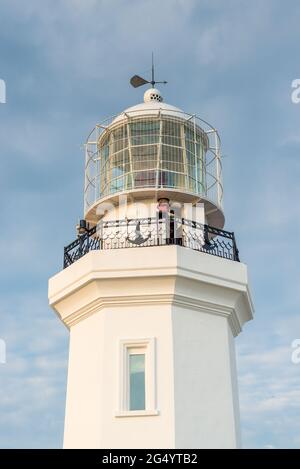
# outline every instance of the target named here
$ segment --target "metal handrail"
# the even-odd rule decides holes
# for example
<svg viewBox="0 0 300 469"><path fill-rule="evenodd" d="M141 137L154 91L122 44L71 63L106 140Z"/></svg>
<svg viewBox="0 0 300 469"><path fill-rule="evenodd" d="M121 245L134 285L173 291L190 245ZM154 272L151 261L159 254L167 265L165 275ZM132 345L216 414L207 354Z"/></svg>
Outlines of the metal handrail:
<svg viewBox="0 0 300 469"><path fill-rule="evenodd" d="M233 232L227 231L194 221L167 214L161 218L155 217L101 221L94 227L88 228L71 243L64 248L64 253L63 268L68 267L89 252L93 250L100 250L145 247L167 245L177 245L181 246L227 259L239 262L239 252L237 248L235 237Z"/></svg>

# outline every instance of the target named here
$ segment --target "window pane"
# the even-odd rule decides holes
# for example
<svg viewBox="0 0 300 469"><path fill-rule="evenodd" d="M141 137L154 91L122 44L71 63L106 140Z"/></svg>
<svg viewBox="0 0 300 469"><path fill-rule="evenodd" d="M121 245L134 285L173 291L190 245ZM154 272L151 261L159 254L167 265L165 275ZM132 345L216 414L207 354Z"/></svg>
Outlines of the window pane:
<svg viewBox="0 0 300 469"><path fill-rule="evenodd" d="M158 120L144 120L136 122L130 124L131 139L131 143L133 146L138 145L145 145L149 144L158 143L159 139L160 124Z"/></svg>
<svg viewBox="0 0 300 469"><path fill-rule="evenodd" d="M130 391L130 395L129 410L145 410L145 354L129 354L129 371Z"/></svg>

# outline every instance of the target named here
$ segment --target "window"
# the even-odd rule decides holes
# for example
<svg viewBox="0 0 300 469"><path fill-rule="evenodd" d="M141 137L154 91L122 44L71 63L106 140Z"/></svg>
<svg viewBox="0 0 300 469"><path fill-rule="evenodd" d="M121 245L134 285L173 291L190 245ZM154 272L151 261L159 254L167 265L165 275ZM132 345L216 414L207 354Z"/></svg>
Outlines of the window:
<svg viewBox="0 0 300 469"><path fill-rule="evenodd" d="M157 415L155 396L155 341L152 337L151 339L143 339L121 340L120 345L119 365L118 369L119 375L119 409L116 415L117 417L128 416Z"/></svg>
<svg viewBox="0 0 300 469"><path fill-rule="evenodd" d="M137 349L128 350L128 358L129 362L128 366L129 374L129 410L145 410L145 352L143 348L139 350Z"/></svg>

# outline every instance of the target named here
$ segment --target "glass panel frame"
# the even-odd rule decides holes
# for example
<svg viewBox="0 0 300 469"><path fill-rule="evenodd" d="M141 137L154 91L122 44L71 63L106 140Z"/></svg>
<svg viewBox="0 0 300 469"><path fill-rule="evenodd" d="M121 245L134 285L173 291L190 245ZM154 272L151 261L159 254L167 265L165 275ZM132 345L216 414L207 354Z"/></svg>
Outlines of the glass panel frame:
<svg viewBox="0 0 300 469"><path fill-rule="evenodd" d="M156 342L155 338L145 338L143 339L121 339L119 343L120 351L119 366L118 370L119 376L119 395L118 397L119 407L115 417L142 415L158 415L158 411L156 407ZM145 375L144 374L145 382L145 401L143 409L133 409L130 400L130 355L144 355Z"/></svg>

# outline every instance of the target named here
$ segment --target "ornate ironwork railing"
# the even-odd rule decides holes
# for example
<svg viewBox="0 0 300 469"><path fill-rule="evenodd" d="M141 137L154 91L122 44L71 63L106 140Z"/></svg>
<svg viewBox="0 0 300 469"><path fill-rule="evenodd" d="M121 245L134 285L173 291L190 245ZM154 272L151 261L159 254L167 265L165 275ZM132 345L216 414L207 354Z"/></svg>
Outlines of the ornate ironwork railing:
<svg viewBox="0 0 300 469"><path fill-rule="evenodd" d="M239 255L235 239L234 233L223 230L182 218L168 216L161 218L144 218L102 221L96 226L90 229L86 229L77 239L64 248L64 268L68 267L77 260L92 250L100 250L167 245L178 245L227 259L239 262Z"/></svg>

